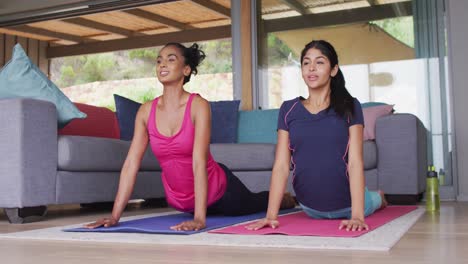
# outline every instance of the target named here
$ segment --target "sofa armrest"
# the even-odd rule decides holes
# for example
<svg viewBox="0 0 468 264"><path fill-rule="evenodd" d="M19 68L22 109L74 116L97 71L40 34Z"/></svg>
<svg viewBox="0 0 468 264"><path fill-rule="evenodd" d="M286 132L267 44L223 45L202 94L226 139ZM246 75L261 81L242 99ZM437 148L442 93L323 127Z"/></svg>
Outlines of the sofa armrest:
<svg viewBox="0 0 468 264"><path fill-rule="evenodd" d="M51 204L55 203L56 176L57 166L57 115L55 105L49 102L32 99L16 98L14 99L0 99L0 106L0 200L0 207L7 208L17 208Z"/></svg>
<svg viewBox="0 0 468 264"><path fill-rule="evenodd" d="M415 115L409 114L395 114L379 118L376 122L376 141L378 156L377 168L378 170L378 182L379 188L388 194L392 194L413 195L422 193L425 189L426 180L427 156L427 131L421 121Z"/></svg>

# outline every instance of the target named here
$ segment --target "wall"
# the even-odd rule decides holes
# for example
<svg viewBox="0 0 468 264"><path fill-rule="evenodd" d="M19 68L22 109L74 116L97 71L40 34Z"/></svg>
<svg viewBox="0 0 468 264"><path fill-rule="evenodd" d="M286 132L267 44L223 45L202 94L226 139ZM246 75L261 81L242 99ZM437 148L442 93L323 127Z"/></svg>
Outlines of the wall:
<svg viewBox="0 0 468 264"><path fill-rule="evenodd" d="M32 61L49 77L49 71L50 65L49 60L46 59L46 50L48 43L43 41L36 40L27 38L4 34L0 34L0 67L7 63L11 58L12 54L12 49L16 43L20 43Z"/></svg>
<svg viewBox="0 0 468 264"><path fill-rule="evenodd" d="M453 112L455 135L455 146L456 156L455 163L457 171L458 181L458 200L468 201L468 120L466 112L467 110L468 91L467 87L468 81L468 26L468 16L466 15L468 11L468 1L464 0L446 0L448 16L447 18L448 36L449 66L452 94L451 99L453 103Z"/></svg>
<svg viewBox="0 0 468 264"><path fill-rule="evenodd" d="M398 60L415 59L414 49L397 40L376 25L373 26L362 23L348 25L341 25L330 27L311 28L276 32L274 34L285 43L299 56L305 44L311 40L311 35L315 39L324 39L332 43L339 55L339 65L368 64L376 62L394 61Z"/></svg>

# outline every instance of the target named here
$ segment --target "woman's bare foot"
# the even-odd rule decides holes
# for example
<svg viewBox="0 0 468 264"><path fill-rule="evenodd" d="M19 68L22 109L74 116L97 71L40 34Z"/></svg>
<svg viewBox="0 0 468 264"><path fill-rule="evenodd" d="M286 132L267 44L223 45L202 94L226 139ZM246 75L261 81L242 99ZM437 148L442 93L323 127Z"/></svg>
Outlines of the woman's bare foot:
<svg viewBox="0 0 468 264"><path fill-rule="evenodd" d="M294 197L288 192L284 194L281 202L280 209L288 209L293 208L297 205L296 204Z"/></svg>
<svg viewBox="0 0 468 264"><path fill-rule="evenodd" d="M383 192L384 191L379 190L377 191L381 197L382 203L381 202L381 207L378 209L382 209L385 208L388 204L387 199L386 201L385 196Z"/></svg>

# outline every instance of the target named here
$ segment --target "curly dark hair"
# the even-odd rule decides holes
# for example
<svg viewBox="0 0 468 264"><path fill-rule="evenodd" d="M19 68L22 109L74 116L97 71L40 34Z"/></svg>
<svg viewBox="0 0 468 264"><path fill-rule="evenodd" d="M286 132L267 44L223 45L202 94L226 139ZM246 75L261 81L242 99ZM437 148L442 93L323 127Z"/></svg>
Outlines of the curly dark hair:
<svg viewBox="0 0 468 264"><path fill-rule="evenodd" d="M163 47L172 46L178 48L181 52L184 58L184 64L190 66L191 70L190 74L184 78L184 84L190 81L190 78L192 74L196 75L198 73L197 66L204 60L206 56L204 52L202 51L197 43L192 44L191 46L187 48L183 44L174 42L172 43L168 43Z"/></svg>

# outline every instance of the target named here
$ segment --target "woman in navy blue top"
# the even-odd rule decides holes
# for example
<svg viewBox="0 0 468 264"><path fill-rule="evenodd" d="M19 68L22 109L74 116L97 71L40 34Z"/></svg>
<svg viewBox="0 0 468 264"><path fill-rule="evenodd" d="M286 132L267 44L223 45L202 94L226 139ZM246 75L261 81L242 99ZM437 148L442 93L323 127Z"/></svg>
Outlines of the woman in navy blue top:
<svg viewBox="0 0 468 264"><path fill-rule="evenodd" d="M278 121L278 139L270 189L269 204L266 218L247 227L254 230L267 226L274 228L278 226L277 216L289 174L291 163L293 167L293 185L299 204L308 215L314 218L345 218L338 228L355 231L369 228L363 219L380 208L384 207L387 203L382 192L369 192L365 186L363 159L363 114L359 101L351 96L345 87L344 77L338 65L338 58L335 50L331 44L322 40L316 40L307 44L301 54L301 62L302 76L308 87L309 95L307 99L300 97L285 102L281 105Z"/></svg>

